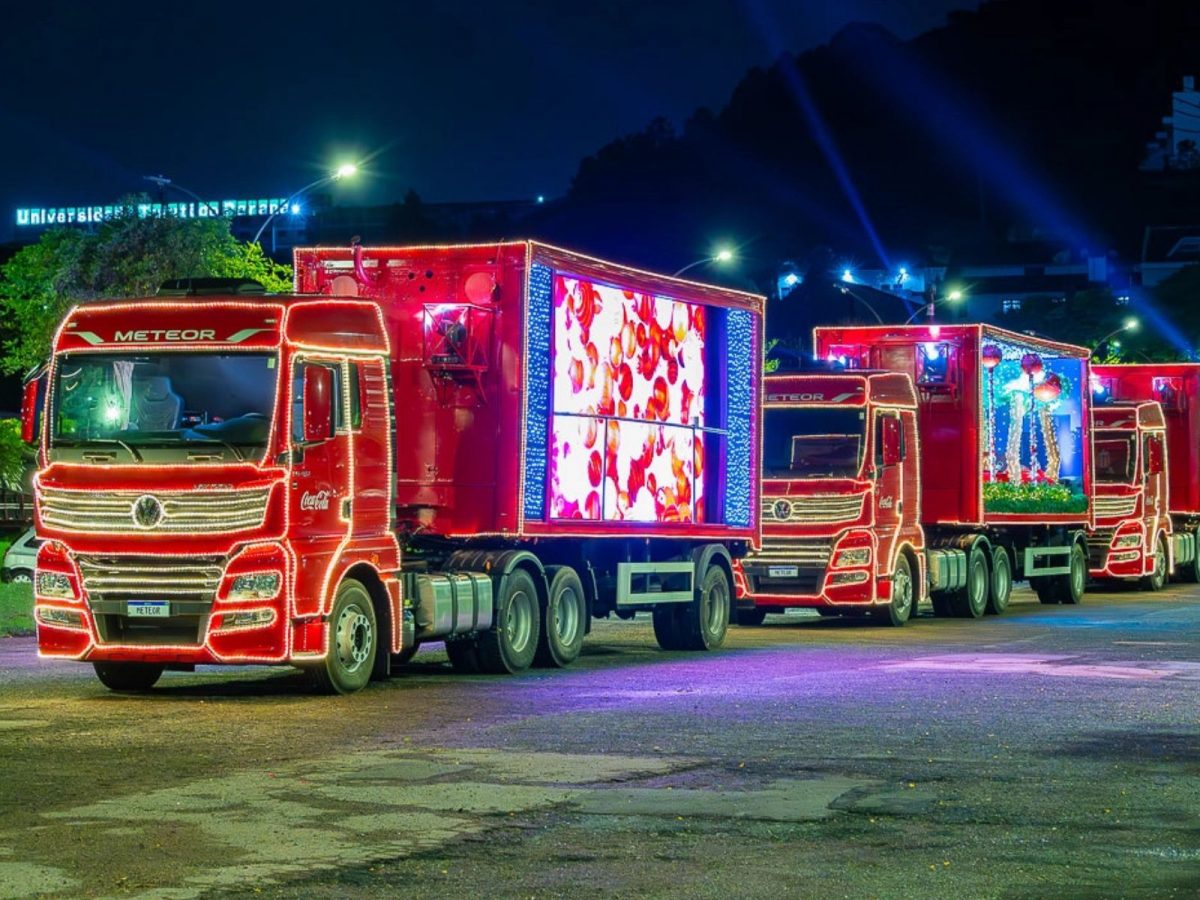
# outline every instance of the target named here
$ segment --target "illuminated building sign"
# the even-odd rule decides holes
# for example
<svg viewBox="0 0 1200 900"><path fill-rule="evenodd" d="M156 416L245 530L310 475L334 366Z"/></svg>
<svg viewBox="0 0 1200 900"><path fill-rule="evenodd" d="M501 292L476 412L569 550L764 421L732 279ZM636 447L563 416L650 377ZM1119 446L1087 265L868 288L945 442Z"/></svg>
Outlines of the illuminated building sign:
<svg viewBox="0 0 1200 900"><path fill-rule="evenodd" d="M141 219L165 216L185 219L245 216L269 216L287 211L287 198L264 199L246 199L200 202L196 201L173 203L140 203L128 205L75 206L52 208L17 208L15 224L19 227L42 227L58 225L95 224L133 213Z"/></svg>

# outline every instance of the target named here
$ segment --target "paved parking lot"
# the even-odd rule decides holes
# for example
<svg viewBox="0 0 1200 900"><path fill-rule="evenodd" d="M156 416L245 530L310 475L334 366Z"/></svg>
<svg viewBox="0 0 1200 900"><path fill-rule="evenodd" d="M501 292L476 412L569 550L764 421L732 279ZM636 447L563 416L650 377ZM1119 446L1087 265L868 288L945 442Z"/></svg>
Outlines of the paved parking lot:
<svg viewBox="0 0 1200 900"><path fill-rule="evenodd" d="M454 675L436 645L420 653L402 675L353 697L311 697L302 678L285 669L211 669L167 676L149 697L109 695L82 665L37 661L31 639L0 639L0 897L40 894L180 897L243 894L334 896L835 896L1027 897L1196 896L1200 888L1200 588L1178 586L1153 596L1126 591L1089 595L1083 607L1042 607L1023 590L1006 616L975 621L921 618L898 630L793 615L769 618L763 628L735 629L725 650L711 654L666 654L655 648L648 621L598 623L577 666L507 678Z"/></svg>

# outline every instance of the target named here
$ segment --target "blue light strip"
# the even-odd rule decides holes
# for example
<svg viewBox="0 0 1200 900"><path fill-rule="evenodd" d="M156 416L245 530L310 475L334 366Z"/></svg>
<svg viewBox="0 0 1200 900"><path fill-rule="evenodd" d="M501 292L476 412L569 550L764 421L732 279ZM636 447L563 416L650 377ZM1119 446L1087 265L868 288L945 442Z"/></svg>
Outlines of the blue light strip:
<svg viewBox="0 0 1200 900"><path fill-rule="evenodd" d="M737 527L749 527L752 523L752 466L755 375L754 359L757 351L753 316L750 311L742 309L729 309L726 314L728 367L726 376L728 450L725 473L725 524Z"/></svg>
<svg viewBox="0 0 1200 900"><path fill-rule="evenodd" d="M552 311L552 269L542 264L532 262L529 277L526 374L527 388L527 406L524 463L524 501L523 514L526 519L542 520L546 518L545 505L546 475L548 452L551 344L553 322Z"/></svg>

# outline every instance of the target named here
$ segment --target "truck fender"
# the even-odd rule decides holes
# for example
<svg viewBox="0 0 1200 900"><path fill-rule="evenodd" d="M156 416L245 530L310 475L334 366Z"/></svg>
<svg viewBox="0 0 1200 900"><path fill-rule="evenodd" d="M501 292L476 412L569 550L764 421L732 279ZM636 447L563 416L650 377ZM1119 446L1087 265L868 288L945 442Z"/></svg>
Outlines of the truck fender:
<svg viewBox="0 0 1200 900"><path fill-rule="evenodd" d="M694 573L694 591L698 599L700 585L707 568L712 564L720 565L724 569L729 580L731 602L735 602L734 591L734 577L732 559L728 550L723 544L707 544L693 549Z"/></svg>
<svg viewBox="0 0 1200 900"><path fill-rule="evenodd" d="M495 604L503 594L509 574L519 567L527 570L532 577L539 593L539 599L544 603L548 601L549 588L544 566L535 554L527 550L513 550L497 551L481 550L475 551L464 550L453 553L447 560L445 567L448 571L462 570L487 574L493 579L496 588L492 595Z"/></svg>

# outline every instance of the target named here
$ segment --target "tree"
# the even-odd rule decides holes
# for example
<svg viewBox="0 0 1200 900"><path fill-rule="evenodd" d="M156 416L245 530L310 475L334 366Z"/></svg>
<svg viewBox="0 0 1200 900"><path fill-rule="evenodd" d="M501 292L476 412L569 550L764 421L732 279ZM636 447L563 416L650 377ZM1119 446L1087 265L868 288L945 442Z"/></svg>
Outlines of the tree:
<svg viewBox="0 0 1200 900"><path fill-rule="evenodd" d="M4 319L0 367L5 373L24 372L46 361L55 328L73 304L90 299L152 296L163 281L174 278L203 277L247 278L259 281L269 291L288 291L291 287L291 269L266 257L259 245L240 242L231 233L227 219L137 218L132 201L127 201L125 213L92 232L70 229L47 231L36 244L24 248L0 269L0 312Z"/></svg>

